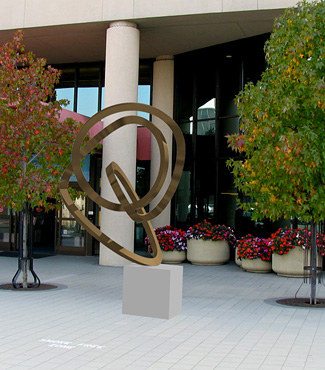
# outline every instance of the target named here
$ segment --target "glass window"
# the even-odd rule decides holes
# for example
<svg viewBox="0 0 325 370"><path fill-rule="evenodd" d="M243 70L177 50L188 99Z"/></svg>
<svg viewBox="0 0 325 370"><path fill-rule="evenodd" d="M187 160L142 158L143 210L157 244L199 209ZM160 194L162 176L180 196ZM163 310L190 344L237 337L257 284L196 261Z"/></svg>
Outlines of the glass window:
<svg viewBox="0 0 325 370"><path fill-rule="evenodd" d="M64 204L62 207L61 231L60 240L60 246L72 247L76 247L80 248L84 246L84 230L82 226L76 221L75 221L73 217ZM79 197L81 198L76 199L74 203L75 203L78 209L85 215L85 198Z"/></svg>
<svg viewBox="0 0 325 370"><path fill-rule="evenodd" d="M191 172L189 171L183 171L178 187L177 198L176 213L177 221L186 224L186 223L190 217L191 209L191 192L189 184L190 184L191 176Z"/></svg>
<svg viewBox="0 0 325 370"><path fill-rule="evenodd" d="M138 102L141 103L145 104L150 105L150 85L139 85L138 88ZM149 120L149 113L143 112L138 112L138 115L144 118Z"/></svg>
<svg viewBox="0 0 325 370"><path fill-rule="evenodd" d="M54 65L53 67L58 69L62 72L60 78L58 87L62 88L73 87L74 87L76 78L76 65L74 64L64 64L62 65Z"/></svg>
<svg viewBox="0 0 325 370"><path fill-rule="evenodd" d="M81 87L77 89L79 90L78 91L77 112L86 116L90 117L94 115L94 114L98 112L98 88L96 87Z"/></svg>
<svg viewBox="0 0 325 370"><path fill-rule="evenodd" d="M74 202L77 208L84 214L85 214L85 198L81 197L80 197L76 199L75 198ZM62 211L61 209L62 214L62 218L73 218L73 216L70 212L63 203L62 207Z"/></svg>
<svg viewBox="0 0 325 370"><path fill-rule="evenodd" d="M70 88L57 88L56 91L56 98L57 100L66 99L69 101L69 104L63 108L73 111L74 103L74 88L72 87L68 87Z"/></svg>
<svg viewBox="0 0 325 370"><path fill-rule="evenodd" d="M88 181L89 183L90 177L90 154L88 154L82 161L81 168L84 176L87 182ZM75 174L73 174L70 179L69 182L77 182L77 180Z"/></svg>
<svg viewBox="0 0 325 370"><path fill-rule="evenodd" d="M206 103L198 108L197 113L197 134L200 135L215 135L215 129L216 121L215 123L216 111L215 107L216 103L216 100L217 99L213 98Z"/></svg>
<svg viewBox="0 0 325 370"><path fill-rule="evenodd" d="M193 117L193 99L194 85L193 81L194 77L193 72L194 74L194 61L187 56L175 58L175 69L176 99L178 100L177 105L177 121L180 125L184 124L185 131L189 133L190 129L186 128L186 124L189 128Z"/></svg>
<svg viewBox="0 0 325 370"><path fill-rule="evenodd" d="M78 81L78 86L81 87L98 87L99 85L100 73L100 67L98 63L95 64L91 63L90 64L84 65L79 66Z"/></svg>
<svg viewBox="0 0 325 370"><path fill-rule="evenodd" d="M230 135L238 132L239 128L239 118L237 117L230 117L232 118L221 119L219 122L220 131L219 148L219 156L222 157L229 157L237 155L235 151L228 147L227 135L229 134Z"/></svg>
<svg viewBox="0 0 325 370"><path fill-rule="evenodd" d="M193 133L193 120L192 118L190 122L188 122L180 123L179 125L183 133L183 134L187 134L192 135Z"/></svg>
<svg viewBox="0 0 325 370"><path fill-rule="evenodd" d="M234 57L224 59L221 65L222 71L220 75L220 117L226 117L238 114L237 111L234 100L240 89L240 77L239 79L240 66L241 66L239 57L233 56Z"/></svg>
<svg viewBox="0 0 325 370"><path fill-rule="evenodd" d="M196 168L195 193L196 205L199 219L212 219L214 215L214 208L213 206L214 202L216 178L215 146L215 136L207 134L198 136L197 135L196 148Z"/></svg>
<svg viewBox="0 0 325 370"><path fill-rule="evenodd" d="M72 219L70 220L62 220L61 223L61 241L60 246L73 247L82 248L84 245L84 230L82 226L76 221Z"/></svg>
<svg viewBox="0 0 325 370"><path fill-rule="evenodd" d="M101 90L101 110L105 108L105 87L102 87Z"/></svg>

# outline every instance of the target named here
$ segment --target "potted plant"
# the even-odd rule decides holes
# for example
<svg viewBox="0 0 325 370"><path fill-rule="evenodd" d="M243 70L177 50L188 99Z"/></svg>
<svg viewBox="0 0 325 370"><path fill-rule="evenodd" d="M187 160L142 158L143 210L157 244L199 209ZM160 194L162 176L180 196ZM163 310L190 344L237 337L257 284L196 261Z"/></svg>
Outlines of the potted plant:
<svg viewBox="0 0 325 370"><path fill-rule="evenodd" d="M272 265L272 270L281 276L294 277L302 277L310 274L304 270L304 266L310 265L311 232L300 229L292 229L285 227L286 228L281 228L271 235L270 240L270 246L272 249L273 254ZM325 236L321 234L317 234L318 260L320 263L321 255L324 255L324 246Z"/></svg>
<svg viewBox="0 0 325 370"><path fill-rule="evenodd" d="M155 231L162 253L162 263L181 263L186 259L187 241L185 237L185 232L172 226L169 225L157 228L156 227ZM145 243L148 247L148 251L152 254L152 249L149 238L147 236L145 239Z"/></svg>
<svg viewBox="0 0 325 370"><path fill-rule="evenodd" d="M272 271L272 250L269 244L269 239L264 238L255 237L249 234L237 241L237 256L242 262L242 266L246 271L258 273L267 273Z"/></svg>
<svg viewBox="0 0 325 370"><path fill-rule="evenodd" d="M235 244L236 240L234 232L230 227L223 225L215 225L205 220L189 228L186 232L185 236L187 240L187 258L192 264L203 265L220 265L228 262L230 257L230 247Z"/></svg>

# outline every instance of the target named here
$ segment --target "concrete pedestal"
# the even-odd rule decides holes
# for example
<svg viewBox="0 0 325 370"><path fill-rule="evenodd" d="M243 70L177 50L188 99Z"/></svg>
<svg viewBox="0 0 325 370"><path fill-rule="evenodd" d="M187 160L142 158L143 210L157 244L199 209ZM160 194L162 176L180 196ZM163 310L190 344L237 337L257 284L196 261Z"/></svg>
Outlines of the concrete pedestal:
<svg viewBox="0 0 325 370"><path fill-rule="evenodd" d="M150 266L142 266L133 264L124 266L123 287L123 302L122 313L126 314L158 318L169 319L181 312L182 306L183 267L170 265Z"/></svg>

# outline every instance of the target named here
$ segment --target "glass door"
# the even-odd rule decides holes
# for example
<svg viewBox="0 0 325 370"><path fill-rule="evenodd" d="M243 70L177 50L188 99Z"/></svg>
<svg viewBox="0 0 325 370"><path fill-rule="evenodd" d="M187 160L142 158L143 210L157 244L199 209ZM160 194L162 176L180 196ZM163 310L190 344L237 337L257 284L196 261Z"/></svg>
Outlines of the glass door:
<svg viewBox="0 0 325 370"><path fill-rule="evenodd" d="M83 227L76 221L64 204L59 212L57 220L57 254L82 255L86 255L85 240L85 231ZM86 198L81 197L77 199L76 198L75 203L79 210L85 215L86 203Z"/></svg>

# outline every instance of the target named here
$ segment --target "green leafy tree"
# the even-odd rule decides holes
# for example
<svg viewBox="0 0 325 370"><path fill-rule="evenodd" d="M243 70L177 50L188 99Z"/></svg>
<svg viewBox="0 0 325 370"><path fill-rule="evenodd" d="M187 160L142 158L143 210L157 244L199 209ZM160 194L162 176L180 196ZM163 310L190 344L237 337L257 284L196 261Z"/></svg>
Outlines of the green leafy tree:
<svg viewBox="0 0 325 370"><path fill-rule="evenodd" d="M22 213L24 221L23 234L19 236L23 239L23 256L27 256L27 217L30 209L37 208L48 210L60 204L48 200L50 199L59 201L59 179L70 160L71 146L80 125L70 118L63 121L59 119L61 110L66 101L55 101L55 84L59 82L60 72L50 66L46 66L46 60L35 56L32 52L26 51L23 42L23 32L18 30L12 41L0 46L0 205ZM27 283L27 266L24 266L23 283L25 288Z"/></svg>
<svg viewBox="0 0 325 370"><path fill-rule="evenodd" d="M272 220L296 218L312 224L312 231L317 223L325 219L325 184L325 88L325 1L299 2L295 7L287 9L284 14L275 20L274 28L265 48L267 67L260 80L255 84L249 83L237 97L239 113L241 120L239 133L228 137L230 147L242 154L242 159L234 159L227 161L235 178L235 183L240 191L251 196L252 202L240 205L244 209L249 210L253 209L253 219L257 220L266 217ZM315 297L311 298L315 303Z"/></svg>

